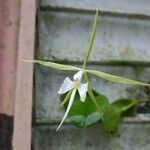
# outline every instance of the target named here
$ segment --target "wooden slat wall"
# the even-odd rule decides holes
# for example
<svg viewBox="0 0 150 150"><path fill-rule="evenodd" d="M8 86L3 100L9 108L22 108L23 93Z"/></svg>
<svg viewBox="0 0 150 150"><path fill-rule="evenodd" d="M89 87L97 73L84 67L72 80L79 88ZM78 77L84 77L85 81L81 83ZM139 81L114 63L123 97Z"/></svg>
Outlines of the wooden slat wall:
<svg viewBox="0 0 150 150"><path fill-rule="evenodd" d="M72 77L74 73L58 71L52 70L48 68L39 66L37 68L36 66L35 77L35 107L36 121L38 124L55 123L59 123L64 114L64 110L60 107L59 94L58 96L57 92L66 76ZM120 98L129 98L131 97L141 99L148 99L149 97L145 90L149 88L126 85L116 84L108 81L91 76L91 83L94 89L105 95L112 101L113 101ZM89 65L88 67L93 69L102 70L109 73L116 74L134 79L140 80L142 81L149 82L150 80L149 73L150 75L150 68L141 66L137 67L121 66L115 66Z"/></svg>
<svg viewBox="0 0 150 150"><path fill-rule="evenodd" d="M149 49L150 45L149 40L150 36L150 24L149 20L144 20L129 18L115 17L110 15L104 16L102 14L98 27L95 41L91 55L88 61L101 63L116 62L121 62L119 61L128 62L136 62L149 63L150 57ZM88 40L92 24L93 14L85 14L77 12L73 13L54 11L50 11L46 10L41 12L39 19L39 47L38 58L43 59L59 61L66 61L81 62L83 58L84 53Z"/></svg>
<svg viewBox="0 0 150 150"><path fill-rule="evenodd" d="M149 49L150 45L149 41L150 37L149 28L150 30L150 13L149 6L150 2L148 0L140 1L141 0L134 1L108 0L104 1L100 0L88 0L84 1L80 0L41 0L40 9L38 16L38 49L36 53L36 58L46 60L55 61L63 63L70 63L77 66L81 65L83 59L84 51L88 41L95 9L97 8L101 13L101 21L98 28L94 45L89 61L88 68L92 68L134 79L143 81L150 82L150 53ZM144 147L144 150L149 150L150 145L147 141L149 140L149 130L150 114L139 114L134 118L126 118L120 127L121 137L109 138L103 135L102 132L101 126L96 126L86 129L80 129L68 124L70 120L66 120L60 131L55 132L56 127L60 122L64 114L64 110L60 108L59 96L56 94L63 81L66 76L73 77L74 72L71 73L53 70L46 67L36 65L35 70L35 85L34 89L35 113L34 140L34 149L37 150L43 149L60 150L64 149L67 150L81 150L112 150L116 149L120 150L133 149L140 150ZM94 88L95 89L108 97L112 101L119 98L126 98L130 97L140 99L150 99L149 88L127 85L115 84L101 79L101 80L91 76L91 82Z"/></svg>
<svg viewBox="0 0 150 150"><path fill-rule="evenodd" d="M57 126L52 125L50 126L37 126L35 134L36 140L34 149L37 150L89 150L149 150L149 142L150 138L149 134L150 130L150 124L136 124L136 127L135 124L122 124L120 130L121 135L117 137L117 136L112 138L108 136L104 136L100 125L97 125L93 127L86 129L75 128L74 126L67 125L62 127L62 129L60 132L56 132L55 130Z"/></svg>

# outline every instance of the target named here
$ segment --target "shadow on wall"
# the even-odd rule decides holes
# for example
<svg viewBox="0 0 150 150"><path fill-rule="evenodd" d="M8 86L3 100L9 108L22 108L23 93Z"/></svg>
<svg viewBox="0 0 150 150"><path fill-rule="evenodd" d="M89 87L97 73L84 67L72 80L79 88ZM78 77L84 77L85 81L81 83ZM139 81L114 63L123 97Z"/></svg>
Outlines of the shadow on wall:
<svg viewBox="0 0 150 150"><path fill-rule="evenodd" d="M4 114L0 114L0 150L12 150L12 140L13 124L13 116L9 116Z"/></svg>

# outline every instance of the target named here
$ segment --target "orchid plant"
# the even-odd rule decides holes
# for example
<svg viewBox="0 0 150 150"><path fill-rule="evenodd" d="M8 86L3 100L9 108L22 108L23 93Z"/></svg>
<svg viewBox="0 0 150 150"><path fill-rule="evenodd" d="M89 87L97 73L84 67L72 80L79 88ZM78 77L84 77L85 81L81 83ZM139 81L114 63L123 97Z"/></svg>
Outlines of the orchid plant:
<svg viewBox="0 0 150 150"><path fill-rule="evenodd" d="M75 118L71 116L74 122L80 126L85 125L88 120L92 121L92 123L87 123L88 125L87 126L92 124L96 122L101 119L104 124L104 126L107 130L111 129L110 133L115 127L116 127L119 121L120 117L123 113L128 111L132 108L137 104L137 101L133 100L120 100L110 104L108 100L105 96L99 94L93 90L89 82L88 74L92 74L99 77L110 81L119 83L136 85L141 86L150 86L150 84L145 83L113 75L100 71L96 70L92 70L86 69L86 67L91 50L93 45L99 18L98 11L96 11L95 17L89 42L86 51L82 68L75 67L75 66L59 64L59 63L45 61L39 60L25 60L25 61L42 65L55 69L67 71L77 71L77 72L73 77L73 81L68 77L66 77L58 92L58 94L59 94L63 95L63 99L61 105L64 105L66 110L61 122L57 128L57 130L59 129L70 112L72 110L78 109L83 106L84 107L80 110L82 111L86 108L84 104L90 103L91 108L93 105L96 108L92 108L92 112L95 112L90 117L86 118L86 120L82 125L81 121L83 116L82 117L79 111ZM81 102L77 101L74 100L79 99L80 101ZM89 103L89 98L91 100ZM84 81L84 83L81 82Z"/></svg>

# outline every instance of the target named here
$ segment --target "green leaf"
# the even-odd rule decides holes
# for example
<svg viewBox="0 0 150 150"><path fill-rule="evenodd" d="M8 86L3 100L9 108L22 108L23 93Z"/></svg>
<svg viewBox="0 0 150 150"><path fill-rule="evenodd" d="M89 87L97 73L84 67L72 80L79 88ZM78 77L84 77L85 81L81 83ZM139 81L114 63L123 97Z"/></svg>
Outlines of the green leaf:
<svg viewBox="0 0 150 150"><path fill-rule="evenodd" d="M97 9L96 12L93 24L92 31L91 33L89 42L87 51L91 51L94 41L95 36L98 23L99 18L98 11ZM90 52L89 53L90 55Z"/></svg>
<svg viewBox="0 0 150 150"><path fill-rule="evenodd" d="M78 70L76 71L82 70L80 68L73 66L69 65L65 65L53 62L44 61L38 60L23 60L30 63L35 63L49 67L60 70Z"/></svg>
<svg viewBox="0 0 150 150"><path fill-rule="evenodd" d="M105 96L101 95L100 96L97 92L93 91L93 92L96 97L97 102L100 106L100 111L98 111L93 102L89 96L88 94L85 102L81 102L80 99L78 92L76 95L73 103L69 113L68 116L72 122L76 125L81 127L85 127L90 126L96 123L102 118L102 115L105 111L107 103L108 105L108 100ZM65 93L62 97L61 95L61 102L65 95L66 95ZM67 104L65 104L65 108L67 108Z"/></svg>
<svg viewBox="0 0 150 150"><path fill-rule="evenodd" d="M90 73L102 78L103 78L110 81L119 83L130 84L144 86L150 86L150 84L145 83L138 81L133 80L121 77L113 75L99 71L95 70L86 70L87 73Z"/></svg>
<svg viewBox="0 0 150 150"><path fill-rule="evenodd" d="M117 133L120 120L121 120L121 115L122 117L129 116L130 116L134 114L135 112L136 100L128 99L120 99L114 102L108 107L107 108L104 114L103 119L102 121L104 126L104 130L106 133L113 134Z"/></svg>
<svg viewBox="0 0 150 150"><path fill-rule="evenodd" d="M101 119L100 113L99 112L95 112L90 114L85 118L85 126L87 126L85 127L90 126L95 123Z"/></svg>
<svg viewBox="0 0 150 150"><path fill-rule="evenodd" d="M111 105L115 108L119 109L121 111L121 115L124 117L127 116L131 116L135 115L135 107L137 103L137 101L133 99L120 99L118 100L113 102Z"/></svg>
<svg viewBox="0 0 150 150"><path fill-rule="evenodd" d="M85 123L85 119L86 121L85 116L81 115L76 115L74 116L70 116L70 120L76 125L80 127L84 127Z"/></svg>
<svg viewBox="0 0 150 150"><path fill-rule="evenodd" d="M76 125L80 127L87 127L92 125L96 123L101 120L103 124L104 130L105 132L109 134L113 134L117 133L119 125L121 118L122 117L126 116L130 116L134 111L136 103L136 100L128 99L121 99L114 102L110 104L108 99L106 96L102 95L101 95L97 92L93 90L92 90L97 102L98 106L99 106L99 110L96 108L91 98L90 98L88 94L87 97L84 103L80 101L80 98L78 93L76 94L74 102L72 106L68 115L68 116L72 122ZM66 94L65 94L61 96L61 100L65 98ZM65 108L67 108L67 104L65 104Z"/></svg>
<svg viewBox="0 0 150 150"><path fill-rule="evenodd" d="M110 106L109 101L107 97L103 95L99 96L97 96L96 99L100 109L99 110L100 113L103 120L103 116L107 110Z"/></svg>
<svg viewBox="0 0 150 150"><path fill-rule="evenodd" d="M93 124L99 121L101 117L100 116L100 112L99 114L98 112L99 116L98 118L97 115L98 114L95 114L97 111L94 104L93 104L92 100L88 97L87 97L85 102L81 102L79 96L76 96L76 97L72 106L68 115L68 117L72 117L70 118L72 122L73 122L77 125L81 127L85 127ZM81 115L82 116L82 120L80 119L80 121L78 116L80 116L81 119ZM94 119L90 118L93 117L96 119ZM94 116L96 115L96 116L96 117Z"/></svg>
<svg viewBox="0 0 150 150"><path fill-rule="evenodd" d="M113 107L110 105L104 115L103 118L102 122L103 122L104 131L109 134L115 134L117 133L120 120L120 118L121 112L117 109Z"/></svg>

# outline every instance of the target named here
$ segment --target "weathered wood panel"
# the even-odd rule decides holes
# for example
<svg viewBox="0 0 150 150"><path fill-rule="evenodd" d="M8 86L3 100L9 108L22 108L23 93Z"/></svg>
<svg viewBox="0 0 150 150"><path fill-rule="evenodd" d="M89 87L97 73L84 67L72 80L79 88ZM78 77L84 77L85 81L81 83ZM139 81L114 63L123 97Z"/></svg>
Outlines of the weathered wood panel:
<svg viewBox="0 0 150 150"><path fill-rule="evenodd" d="M58 122L61 120L64 113L60 107L59 100L59 96L57 93L65 77L68 76L72 78L73 73L58 71L51 70L50 68L46 67L38 66L37 68L36 66L35 77L35 102L36 118L37 122L45 123L49 123ZM94 89L107 96L112 101L118 98L127 98L129 97L141 99L148 99L150 98L147 92L147 88L136 86L126 85L113 83L108 81L91 76L91 84L93 85ZM107 72L112 73L110 74L120 75L126 77L143 81L148 82L150 82L150 68L148 67L141 67L143 66L138 67L112 66L114 67L108 66L104 66L96 65L94 66L89 66L89 68L93 68Z"/></svg>
<svg viewBox="0 0 150 150"><path fill-rule="evenodd" d="M89 60L92 62L107 62L122 61L143 62L150 63L150 55L149 50L150 44L149 40L150 36L150 22L147 20L141 20L128 18L114 17L106 16L102 16L99 23L96 35L95 41L91 55ZM41 12L39 19L39 37L38 41L39 45L37 56L40 59L45 59L59 61L82 61L88 41L91 29L92 23L93 15L87 14L77 13L53 12L49 11Z"/></svg>
<svg viewBox="0 0 150 150"><path fill-rule="evenodd" d="M22 60L25 59L33 59L34 55L35 29L36 6L35 0L23 0L21 1L20 22L19 34L18 45L18 50L17 69L17 73L15 102L15 111L14 122L13 143L13 150L31 150L31 146L32 122L32 92L33 86L32 88L33 82L33 65L27 63Z"/></svg>
<svg viewBox="0 0 150 150"><path fill-rule="evenodd" d="M40 10L38 18L38 49L36 55L36 59L41 59L60 62L72 62L77 65L81 64L92 26L93 13L96 7L101 13L101 21L98 28L94 45L89 61L89 68L101 70L109 73L147 82L150 82L149 73L150 75L150 53L149 49L150 27L150 11L149 7L150 3L148 0L140 1L141 0L134 1L108 0L104 1L100 0L88 0L84 1L78 0L41 0L40 6ZM35 72L35 87L34 91L35 105L35 125L33 135L34 139L33 141L35 150L50 150L71 150L122 150L149 150L150 148L149 140L150 118L149 114L139 114L135 117L124 119L120 128L121 136L110 138L102 134L101 124L87 129L80 129L70 125L68 125L69 121L68 118L65 122L59 132L56 132L57 124L59 124L65 111L60 107L59 96L57 92L66 76L72 77L73 73L52 70L49 68L36 65ZM100 92L108 96L112 101L118 98L125 98L129 97L141 99L150 99L149 88L136 86L116 84L90 76L93 87ZM123 63L130 64L135 64L132 66L124 66ZM116 65L109 66L111 62Z"/></svg>
<svg viewBox="0 0 150 150"><path fill-rule="evenodd" d="M3 113L9 115L13 115L14 109L15 94L15 90L16 68L17 60L16 62L17 52L17 44L19 20L19 2L18 2L14 0L10 1L0 1L0 113Z"/></svg>
<svg viewBox="0 0 150 150"><path fill-rule="evenodd" d="M16 72L16 68L17 60L16 62L17 52L17 46L19 19L19 10L20 2L15 0L0 0L0 149L3 150L11 150L12 148L12 142L13 122L14 111L15 95L15 90Z"/></svg>
<svg viewBox="0 0 150 150"><path fill-rule="evenodd" d="M72 126L62 126L62 127L61 131L55 132L56 126L38 126L35 128L35 132L34 136L36 137L34 141L35 145L34 149L37 150L42 150L40 149L47 150L98 150L149 150L150 148L150 142L149 144L150 138L149 134L150 132L150 124L145 124L137 123L136 125L134 124L124 124L120 125L120 131L118 131L122 134L120 136L112 137L106 136L102 133L102 129L101 126L96 126L86 129L82 129L76 128Z"/></svg>

